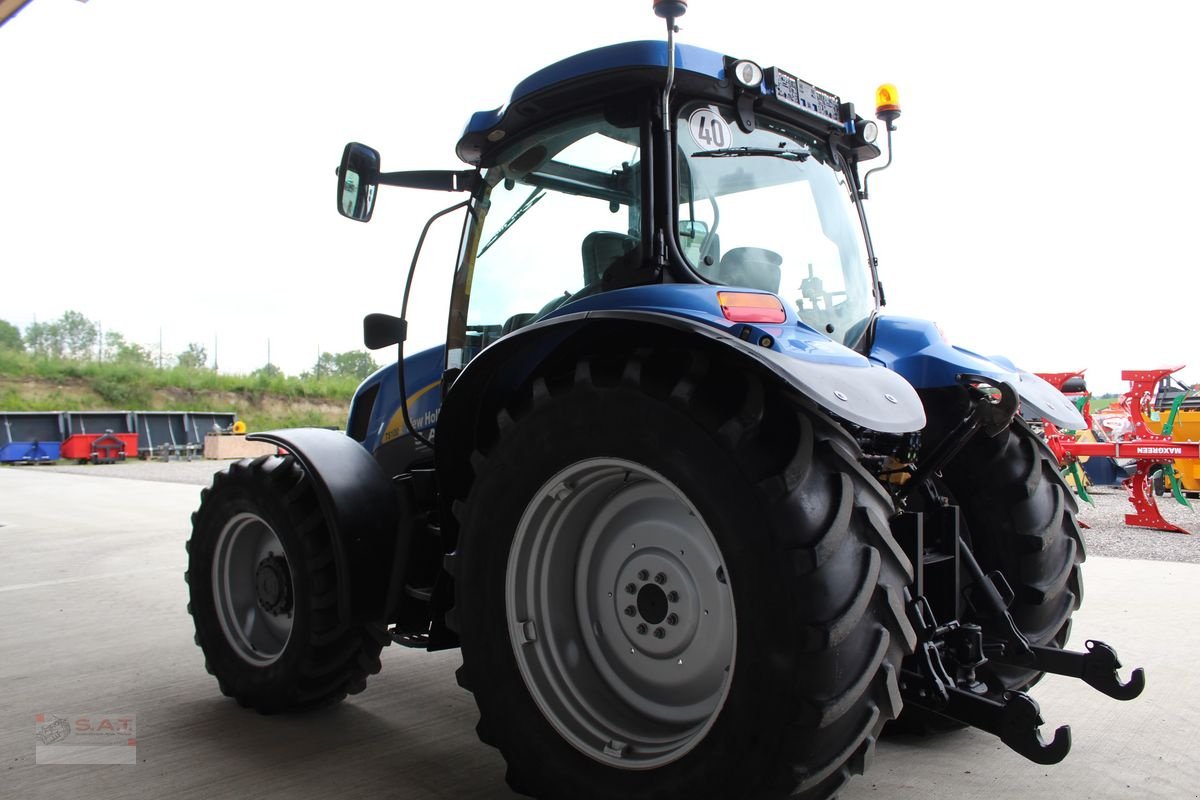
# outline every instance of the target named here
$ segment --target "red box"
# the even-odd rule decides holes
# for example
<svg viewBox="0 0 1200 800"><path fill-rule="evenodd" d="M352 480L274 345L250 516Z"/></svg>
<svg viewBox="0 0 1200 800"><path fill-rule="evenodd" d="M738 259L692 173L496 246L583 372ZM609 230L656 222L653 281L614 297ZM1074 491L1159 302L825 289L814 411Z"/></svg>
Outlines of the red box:
<svg viewBox="0 0 1200 800"><path fill-rule="evenodd" d="M65 459L75 459L83 461L91 460L94 453L98 456L98 460L107 461L116 460L117 456L132 457L137 456L138 438L137 433L103 433L101 434L75 434L68 437L62 444L61 457Z"/></svg>

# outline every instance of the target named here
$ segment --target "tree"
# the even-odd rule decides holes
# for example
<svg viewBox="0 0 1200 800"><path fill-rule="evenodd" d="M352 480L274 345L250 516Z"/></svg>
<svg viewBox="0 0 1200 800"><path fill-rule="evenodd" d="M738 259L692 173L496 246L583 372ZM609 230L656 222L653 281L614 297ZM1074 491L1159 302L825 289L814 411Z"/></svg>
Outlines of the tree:
<svg viewBox="0 0 1200 800"><path fill-rule="evenodd" d="M152 366L154 362L150 350L138 344L126 342L123 335L116 331L109 331L105 336L105 344L106 358L112 362L125 365Z"/></svg>
<svg viewBox="0 0 1200 800"><path fill-rule="evenodd" d="M328 352L322 352L319 356L315 364L311 373L303 373L302 377L322 378L331 376L335 374L336 366L334 355Z"/></svg>
<svg viewBox="0 0 1200 800"><path fill-rule="evenodd" d="M98 325L77 311L69 310L64 313L57 323L62 340L64 353L71 358L81 360L88 360L94 355L99 336Z"/></svg>
<svg viewBox="0 0 1200 800"><path fill-rule="evenodd" d="M0 350L22 351L24 346L20 330L14 325L4 320L0 320Z"/></svg>
<svg viewBox="0 0 1200 800"><path fill-rule="evenodd" d="M301 377L307 379L313 378L340 377L355 378L361 380L374 372L377 366L368 352L359 350L334 354L327 352L322 352L319 357L311 372L302 373Z"/></svg>
<svg viewBox="0 0 1200 800"><path fill-rule="evenodd" d="M25 335L25 345L34 355L42 358L87 360L93 358L99 335L99 328L96 323L86 318L80 311L68 310L58 320L48 323L34 323L27 327Z"/></svg>
<svg viewBox="0 0 1200 800"><path fill-rule="evenodd" d="M353 377L360 380L365 378L377 369L377 366L368 352L360 350L342 352L335 356L335 374L346 377Z"/></svg>
<svg viewBox="0 0 1200 800"><path fill-rule="evenodd" d="M207 362L207 354L204 346L195 342L189 343L186 350L178 354L177 359L177 365L184 369L198 370L206 368Z"/></svg>
<svg viewBox="0 0 1200 800"><path fill-rule="evenodd" d="M259 379L266 380L282 377L284 372L276 365L269 363L251 372L251 376Z"/></svg>
<svg viewBox="0 0 1200 800"><path fill-rule="evenodd" d="M35 322L26 327L25 338L25 344L28 350L36 357L46 359L60 359L64 357L62 337L60 329L56 323L43 323Z"/></svg>

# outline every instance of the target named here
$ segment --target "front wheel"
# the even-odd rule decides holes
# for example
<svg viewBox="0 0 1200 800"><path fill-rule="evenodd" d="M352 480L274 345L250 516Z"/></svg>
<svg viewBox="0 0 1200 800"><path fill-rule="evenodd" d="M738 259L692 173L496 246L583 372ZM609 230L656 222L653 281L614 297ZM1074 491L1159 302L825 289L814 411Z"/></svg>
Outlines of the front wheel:
<svg viewBox="0 0 1200 800"><path fill-rule="evenodd" d="M821 413L768 390L732 365L708 373L696 355L667 354L616 364L582 362L566 374L535 381L527 408L501 414L501 433L487 455L475 459L477 477L461 510L461 571L456 582L465 679L480 706L479 736L503 751L512 788L539 797L603 798L780 797L827 798L864 767L882 724L900 710L897 666L914 641L899 599L911 569L887 530L890 500L857 464L855 443Z"/></svg>
<svg viewBox="0 0 1200 800"><path fill-rule="evenodd" d="M188 543L189 565L185 576L190 588L189 610L195 623L195 642L204 651L206 669L217 678L221 692L264 713L303 709L333 703L364 688L366 676L380 671L379 655L388 635L382 627L344 622L331 533L326 526L310 478L293 457L265 456L236 463L214 477L212 487L203 491L201 506L193 515L193 533Z"/></svg>

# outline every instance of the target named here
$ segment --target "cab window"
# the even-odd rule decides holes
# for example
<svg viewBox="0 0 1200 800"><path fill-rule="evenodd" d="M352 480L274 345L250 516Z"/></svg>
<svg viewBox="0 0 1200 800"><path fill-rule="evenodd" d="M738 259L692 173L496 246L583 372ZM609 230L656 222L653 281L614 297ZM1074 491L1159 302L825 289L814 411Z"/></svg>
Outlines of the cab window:
<svg viewBox="0 0 1200 800"><path fill-rule="evenodd" d="M639 129L619 129L598 117L544 130L509 149L498 164L485 172L486 191L478 206L474 257L463 264L471 273L466 283L465 361L499 337L534 322L577 299L602 290L613 271L640 261L641 193Z"/></svg>

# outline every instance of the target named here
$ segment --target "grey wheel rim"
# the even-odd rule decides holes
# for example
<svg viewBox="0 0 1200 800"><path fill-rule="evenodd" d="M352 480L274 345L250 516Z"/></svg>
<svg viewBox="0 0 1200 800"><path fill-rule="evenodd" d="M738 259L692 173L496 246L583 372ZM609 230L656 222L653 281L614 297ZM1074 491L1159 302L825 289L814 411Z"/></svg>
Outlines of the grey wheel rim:
<svg viewBox="0 0 1200 800"><path fill-rule="evenodd" d="M213 594L218 618L226 640L237 655L254 666L266 666L275 662L283 652L291 635L294 615L291 572L284 549L273 529L258 514L242 513L230 518L218 536L213 563Z"/></svg>
<svg viewBox="0 0 1200 800"><path fill-rule="evenodd" d="M723 707L734 668L736 624L732 591L717 542L690 500L669 480L642 465L619 459L589 459L571 465L548 480L530 501L516 531L506 567L506 613L515 659L527 688L544 716L567 742L592 759L623 769L653 769L683 757L704 738Z"/></svg>

